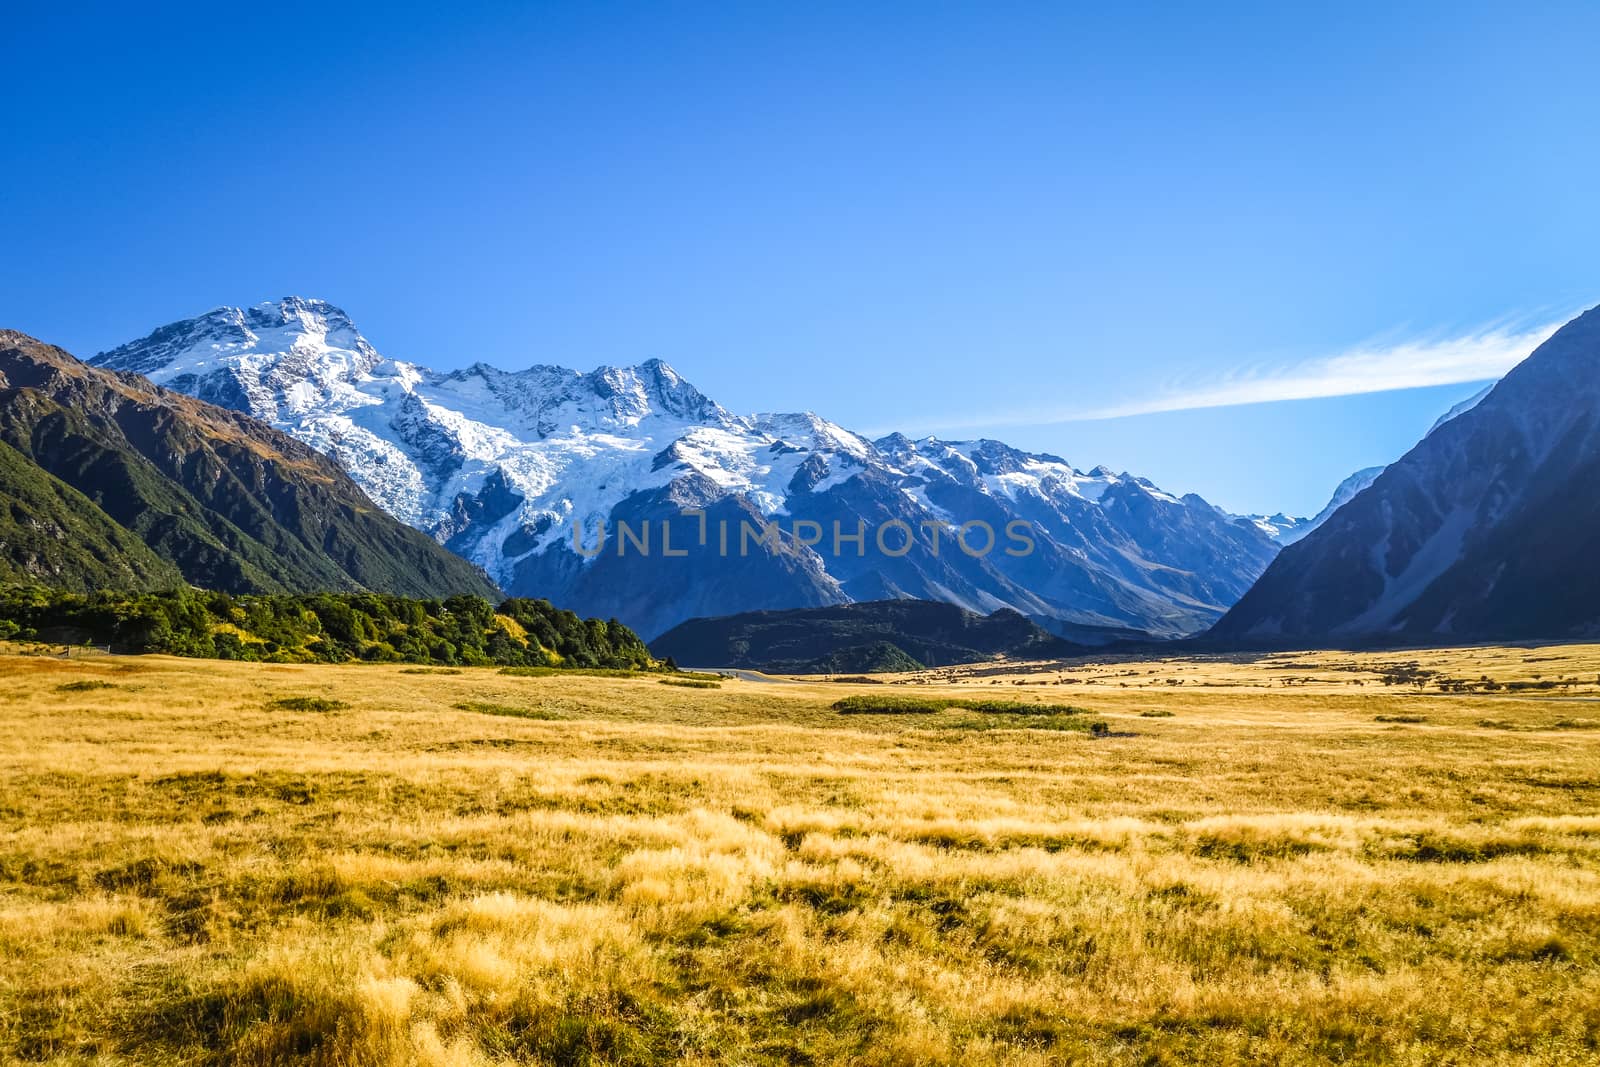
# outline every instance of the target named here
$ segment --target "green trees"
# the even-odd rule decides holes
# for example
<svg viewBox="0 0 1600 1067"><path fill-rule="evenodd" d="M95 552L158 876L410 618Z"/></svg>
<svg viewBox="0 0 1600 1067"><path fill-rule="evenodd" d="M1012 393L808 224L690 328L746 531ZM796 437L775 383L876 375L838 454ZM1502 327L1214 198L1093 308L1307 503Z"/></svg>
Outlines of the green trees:
<svg viewBox="0 0 1600 1067"><path fill-rule="evenodd" d="M651 669L657 667L640 637L615 620L582 619L543 600L509 599L496 606L477 596L455 596L439 602L379 594L235 595L187 589L153 593L101 592L84 594L26 586L0 587L0 637L23 637L57 643L90 643L112 646L115 651L280 662L403 662L450 665L552 666Z"/></svg>

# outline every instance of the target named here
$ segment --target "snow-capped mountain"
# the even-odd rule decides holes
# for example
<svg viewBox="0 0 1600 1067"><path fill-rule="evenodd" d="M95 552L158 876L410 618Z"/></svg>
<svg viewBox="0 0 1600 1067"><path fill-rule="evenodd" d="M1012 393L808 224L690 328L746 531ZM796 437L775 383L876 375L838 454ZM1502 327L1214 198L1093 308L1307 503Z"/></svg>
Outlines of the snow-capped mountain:
<svg viewBox="0 0 1600 1067"><path fill-rule="evenodd" d="M96 356L96 365L141 373L163 386L246 412L334 457L380 506L483 568L510 594L542 596L587 615L614 615L650 636L691 617L907 596L952 602L981 613L1011 607L1068 636L1130 629L1175 635L1204 628L1242 595L1278 551L1269 534L1192 496L1175 497L1132 475L1078 470L1059 457L1025 453L995 441L949 442L892 435L873 442L810 413L739 415L724 410L659 360L583 373L551 365L506 372L480 363L447 373L381 356L341 310L325 302L291 297L246 309L221 308ZM986 523L998 542L982 554L965 551L948 528ZM619 537L619 522L654 530L653 553ZM777 524L774 540L741 539L741 524L763 531Z"/></svg>
<svg viewBox="0 0 1600 1067"><path fill-rule="evenodd" d="M1244 517L1279 545L1285 546L1299 542L1319 527L1342 506L1369 485L1386 468L1379 466L1360 470L1345 479L1337 486L1328 503L1316 516L1309 518L1293 517L1280 513L1270 516L1253 515Z"/></svg>
<svg viewBox="0 0 1600 1067"><path fill-rule="evenodd" d="M1492 382L1474 395L1465 400L1454 405L1433 424L1428 431L1430 434L1438 429L1446 423L1475 408L1492 392L1497 382Z"/></svg>
<svg viewBox="0 0 1600 1067"><path fill-rule="evenodd" d="M1403 642L1452 636L1464 639L1557 638L1600 634L1600 507L1593 489L1600 481L1600 308L1572 320L1489 390L1443 420L1417 445L1343 505L1313 534L1283 551L1259 582L1210 632L1215 639L1235 643Z"/></svg>

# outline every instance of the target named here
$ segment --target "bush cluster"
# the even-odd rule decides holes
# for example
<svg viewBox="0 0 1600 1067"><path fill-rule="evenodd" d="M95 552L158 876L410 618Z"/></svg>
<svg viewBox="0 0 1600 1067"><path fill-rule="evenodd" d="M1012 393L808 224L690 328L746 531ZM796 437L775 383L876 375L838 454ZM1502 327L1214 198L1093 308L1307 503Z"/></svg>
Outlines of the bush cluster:
<svg viewBox="0 0 1600 1067"><path fill-rule="evenodd" d="M637 670L656 666L641 638L617 620L583 619L544 600L508 599L496 606L474 595L428 600L378 594L236 595L188 589L154 593L102 592L84 594L33 587L8 587L0 591L0 638L71 644L109 645L113 651L275 662L401 662L449 666L466 665Z"/></svg>

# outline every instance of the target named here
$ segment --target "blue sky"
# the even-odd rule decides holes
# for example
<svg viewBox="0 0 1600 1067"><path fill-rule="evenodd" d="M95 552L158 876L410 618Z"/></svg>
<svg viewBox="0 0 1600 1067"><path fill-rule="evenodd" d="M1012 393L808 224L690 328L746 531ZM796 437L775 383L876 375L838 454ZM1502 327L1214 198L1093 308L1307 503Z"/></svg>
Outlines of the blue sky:
<svg viewBox="0 0 1600 1067"><path fill-rule="evenodd" d="M239 15L180 5L80 6L67 15L27 2L7 6L11 70L0 104L7 165L0 169L0 321L87 355L207 308L300 293L342 304L384 353L433 365L561 363L582 368L661 357L735 411L810 408L853 428L1000 438L1089 466L1105 462L1238 510L1314 512L1346 472L1396 457L1445 409L1537 341L1540 330L1600 300L1600 214L1597 210L1600 9L1592 5L1149 5L1102 11L1066 4L559 4L267 6Z"/></svg>

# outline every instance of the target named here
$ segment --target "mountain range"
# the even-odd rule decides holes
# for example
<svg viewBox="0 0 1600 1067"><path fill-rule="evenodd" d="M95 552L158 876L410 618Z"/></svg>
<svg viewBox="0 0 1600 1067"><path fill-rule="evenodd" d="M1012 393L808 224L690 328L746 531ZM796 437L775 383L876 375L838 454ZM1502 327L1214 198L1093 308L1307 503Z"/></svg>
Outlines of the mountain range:
<svg viewBox="0 0 1600 1067"><path fill-rule="evenodd" d="M1197 634L1214 646L1584 637L1600 634L1600 581L1589 561L1600 544L1591 490L1600 470L1600 310L1573 320L1502 380L1448 411L1404 458L1351 475L1317 517L1237 516L1139 477L985 440L861 436L810 412L740 415L721 407L659 360L584 373L546 364L508 372L480 363L446 373L381 356L338 307L293 297L245 309L221 308L81 362L62 350L13 331L0 331L0 579L72 588L165 589L184 584L235 592L370 590L437 598L457 593L545 597L589 615L616 617L672 647L751 646L746 631L784 646L755 658L799 669L843 670L949 661L942 647L993 655L940 637L916 653L888 639L897 627L947 627L913 602L948 604L971 633L983 618L1005 645L1062 655L1083 646ZM795 643L795 627L828 637Z"/></svg>
<svg viewBox="0 0 1600 1067"><path fill-rule="evenodd" d="M493 597L497 591L482 572L376 506L336 463L306 445L247 416L157 387L142 377L89 367L64 351L13 331L0 333L0 579L72 589L169 589L187 584L228 592L381 591L427 597L466 593Z"/></svg>
<svg viewBox="0 0 1600 1067"><path fill-rule="evenodd" d="M1171 495L1144 479L1100 467L1084 472L1057 456L1025 452L996 441L914 440L896 433L872 441L809 412L739 416L719 406L660 360L584 373L546 364L508 372L480 363L446 373L380 355L343 311L326 302L292 297L247 308L220 308L98 355L91 362L254 417L331 457L383 509L482 569L509 594L545 597L582 614L616 617L651 636L693 617L899 598L937 599L983 615L1009 608L1070 639L1103 641L1120 636L1175 636L1205 629L1242 596L1279 552L1279 525L1222 512L1196 495ZM965 552L943 525L981 524L999 539L991 552ZM654 533L653 552L621 536L623 526ZM1031 550L1006 534L1025 530ZM741 538L746 525L771 537Z"/></svg>
<svg viewBox="0 0 1600 1067"><path fill-rule="evenodd" d="M1313 532L1283 551L1258 582L1206 635L1210 641L1239 645L1346 643L1356 644L1592 637L1600 634L1600 508L1600 308L1569 322L1487 392L1453 411L1407 454L1386 468Z"/></svg>

